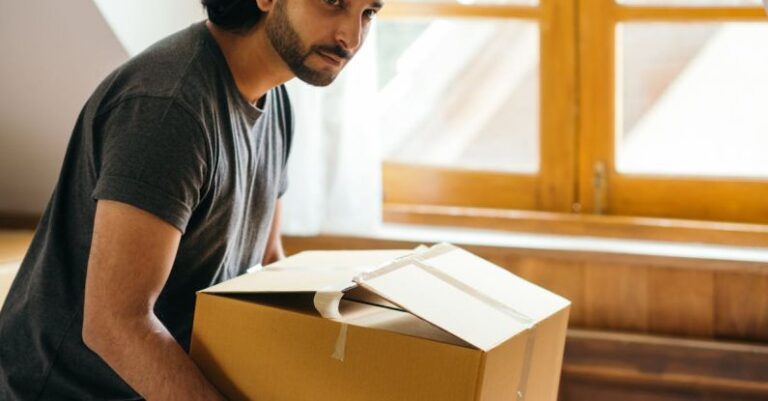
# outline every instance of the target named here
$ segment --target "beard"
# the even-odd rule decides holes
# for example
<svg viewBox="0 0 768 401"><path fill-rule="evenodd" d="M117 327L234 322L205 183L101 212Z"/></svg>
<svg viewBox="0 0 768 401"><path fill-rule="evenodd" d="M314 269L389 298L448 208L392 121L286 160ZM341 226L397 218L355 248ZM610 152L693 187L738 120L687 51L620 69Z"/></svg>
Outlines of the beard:
<svg viewBox="0 0 768 401"><path fill-rule="evenodd" d="M338 45L315 45L307 49L302 42L298 33L294 28L288 17L285 4L287 0L277 0L270 16L266 21L265 30L270 43L297 78L311 85L318 86L326 86L333 82L338 72L329 72L312 69L306 65L306 59L314 53L320 51L336 55L346 60L350 59L352 55Z"/></svg>

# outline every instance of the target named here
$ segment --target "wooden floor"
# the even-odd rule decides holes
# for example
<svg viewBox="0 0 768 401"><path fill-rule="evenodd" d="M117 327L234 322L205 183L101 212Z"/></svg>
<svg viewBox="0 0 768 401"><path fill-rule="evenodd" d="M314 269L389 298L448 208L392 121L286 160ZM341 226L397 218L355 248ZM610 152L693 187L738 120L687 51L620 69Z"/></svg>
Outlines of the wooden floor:
<svg viewBox="0 0 768 401"><path fill-rule="evenodd" d="M24 230L0 230L0 264L22 261L23 258L30 243L32 238L33 232Z"/></svg>
<svg viewBox="0 0 768 401"><path fill-rule="evenodd" d="M24 231L0 230L0 305L1 307L9 290L14 277L30 243L33 235L32 231Z"/></svg>

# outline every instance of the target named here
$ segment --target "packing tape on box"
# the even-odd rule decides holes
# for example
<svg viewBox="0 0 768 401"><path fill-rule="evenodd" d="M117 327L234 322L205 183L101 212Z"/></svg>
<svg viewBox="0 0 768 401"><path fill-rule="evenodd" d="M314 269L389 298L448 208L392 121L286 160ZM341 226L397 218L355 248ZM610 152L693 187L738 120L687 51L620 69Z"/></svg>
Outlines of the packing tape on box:
<svg viewBox="0 0 768 401"><path fill-rule="evenodd" d="M486 295L472 287L437 268L428 264L422 259L415 258L407 262L424 270L437 278L471 296L499 311L509 316L522 325L528 330L523 361L523 367L517 387L516 394L518 400L523 400L525 396L535 342L536 334L536 327L535 320L521 312L493 298Z"/></svg>
<svg viewBox="0 0 768 401"><path fill-rule="evenodd" d="M338 320L342 318L339 309L339 305L344 293L345 289L349 288L350 284L354 286L354 283L340 283L340 284L324 288L316 292L313 301L316 310L326 319ZM340 323L340 328L331 358L344 362L347 337L347 332L348 328L346 323Z"/></svg>
<svg viewBox="0 0 768 401"><path fill-rule="evenodd" d="M347 334L348 326L346 323L341 323L340 330L335 344L334 351L331 356L334 359L344 362Z"/></svg>
<svg viewBox="0 0 768 401"><path fill-rule="evenodd" d="M348 287L346 282L344 286L330 287L322 289L316 292L313 301L315 308L323 318L338 320L342 317L339 311L340 302L344 294L343 290Z"/></svg>
<svg viewBox="0 0 768 401"><path fill-rule="evenodd" d="M316 292L313 301L315 308L324 318L337 320L342 318L339 309L339 305L345 290L358 285L353 282L350 282L324 288ZM341 323L340 329L331 358L344 362L347 336L347 324ZM414 249L414 253L404 255L395 259L398 260L412 256L417 253L423 252L429 249L425 245L420 245ZM364 273L382 267L380 266L372 267L370 266L358 268L358 273ZM337 271L339 268L327 267L322 268L313 268L313 270L328 271ZM291 268L273 268L267 270L295 269L295 267ZM392 263L387 262L381 265Z"/></svg>

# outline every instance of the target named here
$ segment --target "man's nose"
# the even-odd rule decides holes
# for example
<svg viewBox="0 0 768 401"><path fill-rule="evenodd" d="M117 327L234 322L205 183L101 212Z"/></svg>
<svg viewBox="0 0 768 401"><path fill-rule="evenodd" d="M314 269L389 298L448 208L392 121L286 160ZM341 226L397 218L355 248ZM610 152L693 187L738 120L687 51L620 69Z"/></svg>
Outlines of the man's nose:
<svg viewBox="0 0 768 401"><path fill-rule="evenodd" d="M362 22L360 16L348 16L344 20L338 28L336 32L336 41L346 50L353 54L355 53L362 43L364 34L364 30L362 26Z"/></svg>

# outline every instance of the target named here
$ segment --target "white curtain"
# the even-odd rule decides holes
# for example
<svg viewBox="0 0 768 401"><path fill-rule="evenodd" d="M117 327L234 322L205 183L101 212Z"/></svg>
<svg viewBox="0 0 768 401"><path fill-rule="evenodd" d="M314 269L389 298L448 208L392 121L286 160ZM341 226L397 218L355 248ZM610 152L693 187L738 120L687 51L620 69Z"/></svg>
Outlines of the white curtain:
<svg viewBox="0 0 768 401"><path fill-rule="evenodd" d="M283 199L282 230L285 235L313 235L324 233L359 235L372 233L380 226L382 197L381 182L381 149L378 128L378 108L376 103L377 81L375 42L375 29L371 29L366 43L333 84L325 88L312 87L296 79L288 83L295 119L294 140L288 167L289 175L289 188Z"/></svg>

